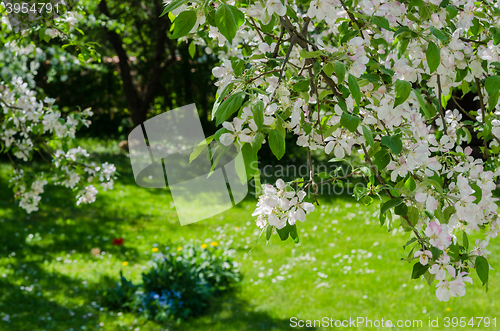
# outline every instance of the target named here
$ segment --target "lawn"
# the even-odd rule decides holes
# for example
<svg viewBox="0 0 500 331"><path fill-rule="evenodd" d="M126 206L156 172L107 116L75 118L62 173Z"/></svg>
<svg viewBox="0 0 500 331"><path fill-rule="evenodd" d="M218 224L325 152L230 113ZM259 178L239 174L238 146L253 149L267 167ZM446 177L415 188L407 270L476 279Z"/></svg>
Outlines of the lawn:
<svg viewBox="0 0 500 331"><path fill-rule="evenodd" d="M343 319L362 317L373 320L422 320L425 330L429 320L439 318L439 326L433 330L444 330L445 317L484 317L495 318L499 310L499 276L495 270L490 273L489 293L486 293L477 276L473 273L474 284L467 287L466 298L453 298L447 303L438 301L435 296L435 283L431 288L422 280L410 280L411 265L399 259L409 254L402 247L409 238L408 234L395 230L390 233L379 225L376 205L366 207L347 196L319 197L321 205L299 228L300 243L280 242L276 234L268 245L261 239L252 251L258 232L251 215L257 201L249 196L236 207L213 218L185 226L180 226L168 189L144 189L135 185L127 158L115 148L111 150L99 144L93 148L95 158L115 163L121 175L113 191L99 193L95 204L77 207L71 190L50 187L43 196L43 203L39 212L28 215L15 204L8 183L9 164L0 164L0 297L0 330L235 330L290 330L290 318L318 320L324 317ZM235 292L215 300L204 316L189 320L180 325L161 325L141 320L131 313L110 311L100 306L98 291L118 280L120 269L126 277L138 282L151 257L153 247L180 246L190 240L209 243L215 241L236 250L235 258L244 277ZM494 240L490 247L493 257L499 256L499 246ZM112 239L124 237L124 244L120 247L112 245ZM103 251L98 257L91 255L91 248L99 247ZM460 330L487 329L467 326ZM492 259L493 268L497 268L498 262ZM358 331L376 328L358 327Z"/></svg>

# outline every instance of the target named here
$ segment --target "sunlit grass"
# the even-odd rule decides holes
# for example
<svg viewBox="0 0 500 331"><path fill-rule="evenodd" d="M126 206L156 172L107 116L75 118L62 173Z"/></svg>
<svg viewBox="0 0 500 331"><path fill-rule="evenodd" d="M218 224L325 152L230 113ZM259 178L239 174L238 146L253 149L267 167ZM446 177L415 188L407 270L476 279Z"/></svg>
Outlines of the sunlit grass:
<svg viewBox="0 0 500 331"><path fill-rule="evenodd" d="M410 280L411 264L399 260L409 253L402 248L410 236L393 230L392 234L378 224L377 205L366 207L347 197L320 197L321 206L303 223L299 223L300 244L281 242L275 234L267 246L263 237L252 251L258 232L251 215L256 202L251 196L237 206L213 218L180 227L169 191L165 189L143 189L134 184L127 158L117 154L106 159L116 163L121 175L112 192L99 192L96 204L76 207L73 192L59 188L50 188L43 196L43 204L38 213L29 215L14 205L11 191L7 188L9 165L2 165L0 175L0 237L0 330L96 330L159 330L163 329L176 330L290 330L290 317L302 319L320 319L324 317L339 319L362 317L387 320L420 319L426 327L429 319L440 319L440 327L434 330L443 330L444 317L495 317L498 311L499 280L496 271L490 272L490 292L486 293L477 276L473 273L474 285L468 286L465 298L452 299L447 303L438 302L435 296L435 286L429 287L424 280ZM126 277L138 282L156 245L161 250L170 245L178 246L190 240L208 243L215 241L230 246L237 251L235 259L239 264L244 277L235 294L214 301L206 315L186 322L179 326L164 326L139 320L135 315L125 312L110 312L99 306L98 289L115 284L121 269ZM499 246L492 240L492 264L495 269ZM124 237L124 245L120 247L111 245L112 239ZM98 257L91 255L91 249L98 247L102 252Z"/></svg>

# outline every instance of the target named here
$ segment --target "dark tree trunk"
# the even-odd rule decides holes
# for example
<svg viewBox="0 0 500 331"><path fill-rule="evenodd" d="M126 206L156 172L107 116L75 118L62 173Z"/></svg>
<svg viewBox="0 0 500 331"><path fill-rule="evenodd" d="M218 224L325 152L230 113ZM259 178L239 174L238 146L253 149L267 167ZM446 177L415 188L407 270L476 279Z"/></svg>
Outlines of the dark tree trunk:
<svg viewBox="0 0 500 331"><path fill-rule="evenodd" d="M156 95L157 89L163 70L169 65L176 61L174 45L167 37L167 32L170 27L170 23L168 19L160 18L161 8L161 2L155 0L151 20L154 20L154 24L156 32L154 50L154 54L149 61L149 69L147 76L143 77L144 85L139 87L131 73L130 60L128 55L123 46L123 42L122 37L112 30L106 29L107 36L118 57L120 75L125 94L126 99L134 127L138 126L146 120L152 103ZM108 17L113 18L105 0L101 0L99 4L99 8L102 13ZM167 46L170 52L170 58L165 61Z"/></svg>

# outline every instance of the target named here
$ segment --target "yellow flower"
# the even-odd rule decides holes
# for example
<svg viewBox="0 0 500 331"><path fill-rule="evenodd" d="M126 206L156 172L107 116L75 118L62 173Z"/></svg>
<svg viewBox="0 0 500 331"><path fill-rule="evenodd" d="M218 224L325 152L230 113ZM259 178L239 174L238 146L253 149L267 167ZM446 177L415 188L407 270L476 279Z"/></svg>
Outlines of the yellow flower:
<svg viewBox="0 0 500 331"><path fill-rule="evenodd" d="M448 311L451 311L451 309L452 308L448 307L447 306L446 311L450 312Z"/></svg>
<svg viewBox="0 0 500 331"><path fill-rule="evenodd" d="M125 260L122 264L123 266L127 266L129 263L126 261Z"/></svg>
<svg viewBox="0 0 500 331"><path fill-rule="evenodd" d="M218 246L218 243L214 241L214 242L211 243L211 246L215 247Z"/></svg>
<svg viewBox="0 0 500 331"><path fill-rule="evenodd" d="M203 249L207 248L208 245L205 243L201 245L202 250Z"/></svg>
<svg viewBox="0 0 500 331"><path fill-rule="evenodd" d="M160 250L156 247L154 247L153 249L152 247L152 252L157 252Z"/></svg>
<svg viewBox="0 0 500 331"><path fill-rule="evenodd" d="M181 251L182 249L182 247L178 247L177 250L177 251Z"/></svg>

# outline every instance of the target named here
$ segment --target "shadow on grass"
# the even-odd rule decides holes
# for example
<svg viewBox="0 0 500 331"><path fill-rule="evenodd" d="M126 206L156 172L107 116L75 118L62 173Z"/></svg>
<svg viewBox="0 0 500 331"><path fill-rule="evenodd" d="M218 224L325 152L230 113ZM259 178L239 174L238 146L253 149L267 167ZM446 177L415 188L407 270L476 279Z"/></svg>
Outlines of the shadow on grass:
<svg viewBox="0 0 500 331"><path fill-rule="evenodd" d="M215 299L211 302L211 305L205 314L197 318L193 318L180 325L171 325L168 330L176 331L187 330L223 330L227 329L234 330L291 330L290 319L282 319L274 317L263 311L257 311L251 304L244 300L239 299L236 295L231 293ZM308 330L316 330L316 328L308 328Z"/></svg>
<svg viewBox="0 0 500 331"><path fill-rule="evenodd" d="M132 224L138 220L145 221L153 217L137 208L129 211L120 204L116 204L111 196L101 195L93 205L82 207L75 206L74 192L62 187L47 186L41 202L39 211L28 215L13 201L12 191L8 189L0 190L0 253L3 257L1 263L6 277L0 277L0 330L40 330L47 329L62 330L86 328L92 330L97 329L101 312L96 305L99 301L98 291L113 286L118 277L113 279L101 274L99 282L87 282L86 275L93 270L85 270L93 258L90 254L91 248L98 247L121 260L126 260L133 264L135 257L141 255L135 247L118 247L111 244L112 239L120 236L122 224ZM167 326L173 330L199 329L214 330L234 329L243 330L288 330L291 326L289 320L276 318L263 311L256 311L248 302L238 298L237 293L231 293L221 298L214 299L206 313L202 316L188 320L177 326ZM117 167L122 173L118 183L125 185L135 185L126 157L120 156L107 161L117 163ZM63 268L67 264L76 275L69 276L57 271L56 266ZM8 176L0 175L0 187L8 188ZM86 265L78 269L78 262L74 254L80 258L83 254ZM166 326L149 322L146 324L156 330ZM170 194L166 190L155 190L159 194ZM95 258L95 263L99 263L100 259Z"/></svg>
<svg viewBox="0 0 500 331"><path fill-rule="evenodd" d="M83 327L93 330L97 328L99 311L91 304L97 300L97 292L101 288L86 282L85 274L93 271L75 267L74 263L79 263L73 254L87 255L86 260L93 260L90 252L93 247L100 247L114 255L123 257L139 255L134 247L112 246L112 240L121 223L120 214L111 208L106 208L105 202L88 208L76 208L73 194L69 189L47 186L39 212L28 214L14 203L11 189L0 190L1 211L0 218L0 254L4 273L0 280L0 320L0 330L38 330L49 329L58 330L79 329ZM59 263L63 266L72 263L71 268L80 271L80 277L68 276L54 270L54 263ZM7 176L0 176L0 187L8 188Z"/></svg>
<svg viewBox="0 0 500 331"><path fill-rule="evenodd" d="M9 281L12 277L0 279L0 311L4 318L8 314L10 321L0 322L1 330L12 330L21 331L49 329L58 330L66 330L85 326L89 329L95 329L98 323L96 310L89 304L95 300L95 289L89 287L82 289L82 279L76 279L56 273L48 272L40 267L39 263L35 262L17 261L12 267L16 275L29 273L32 277L26 276L22 281L19 277L15 282ZM61 305L50 297L55 294L64 296L65 306Z"/></svg>

